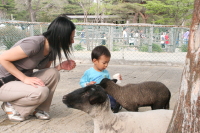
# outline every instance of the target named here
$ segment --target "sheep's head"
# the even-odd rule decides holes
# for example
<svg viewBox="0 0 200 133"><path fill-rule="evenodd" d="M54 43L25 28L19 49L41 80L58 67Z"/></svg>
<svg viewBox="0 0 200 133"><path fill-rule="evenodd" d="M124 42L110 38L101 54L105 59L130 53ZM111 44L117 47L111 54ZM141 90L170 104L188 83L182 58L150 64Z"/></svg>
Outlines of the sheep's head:
<svg viewBox="0 0 200 133"><path fill-rule="evenodd" d="M107 94L106 93L102 87L98 85L88 85L90 86L85 86L87 87L80 88L68 94L63 96L63 103L67 105L68 107L78 109L86 112L90 112L89 111L92 107L91 105L101 104L101 103L105 102L107 98Z"/></svg>
<svg viewBox="0 0 200 133"><path fill-rule="evenodd" d="M103 78L99 84L101 87L105 89L105 87L106 89L108 85L111 81L112 82L116 83L117 81L117 79L112 79L104 78L104 80Z"/></svg>

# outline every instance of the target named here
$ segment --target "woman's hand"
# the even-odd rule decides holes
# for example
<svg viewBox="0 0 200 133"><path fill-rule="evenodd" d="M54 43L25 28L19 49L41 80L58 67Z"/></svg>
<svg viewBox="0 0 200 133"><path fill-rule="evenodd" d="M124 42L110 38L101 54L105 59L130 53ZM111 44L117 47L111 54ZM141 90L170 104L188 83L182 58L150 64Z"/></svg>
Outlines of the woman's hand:
<svg viewBox="0 0 200 133"><path fill-rule="evenodd" d="M36 77L24 77L26 78L22 81L26 84L31 85L37 88L37 85L41 86L45 86L44 82L40 79Z"/></svg>
<svg viewBox="0 0 200 133"><path fill-rule="evenodd" d="M74 60L69 60L65 61L61 63L57 66L56 67L57 70L63 70L61 69L67 70L71 70L75 68L76 66L76 64Z"/></svg>

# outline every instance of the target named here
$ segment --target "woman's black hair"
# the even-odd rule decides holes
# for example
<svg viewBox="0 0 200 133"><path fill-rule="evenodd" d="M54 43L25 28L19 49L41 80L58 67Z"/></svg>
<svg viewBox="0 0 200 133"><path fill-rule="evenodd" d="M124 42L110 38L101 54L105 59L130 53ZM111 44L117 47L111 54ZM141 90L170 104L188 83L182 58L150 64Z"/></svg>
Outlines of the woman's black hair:
<svg viewBox="0 0 200 133"><path fill-rule="evenodd" d="M61 49L63 50L65 57L69 60L70 49L72 49L72 45L70 37L71 37L72 31L74 31L76 27L75 28L75 24L71 21L70 21L66 15L61 15L52 21L48 28L46 32L43 33L43 36L48 40L51 51L54 57L57 57L58 55L59 61L60 63L62 59ZM54 58L54 66L56 63L56 58Z"/></svg>
<svg viewBox="0 0 200 133"><path fill-rule="evenodd" d="M97 59L97 60L101 57L99 56L105 55L107 57L111 57L111 56L110 52L106 46L98 45L100 46L96 46L92 51L91 56L92 61L93 59Z"/></svg>

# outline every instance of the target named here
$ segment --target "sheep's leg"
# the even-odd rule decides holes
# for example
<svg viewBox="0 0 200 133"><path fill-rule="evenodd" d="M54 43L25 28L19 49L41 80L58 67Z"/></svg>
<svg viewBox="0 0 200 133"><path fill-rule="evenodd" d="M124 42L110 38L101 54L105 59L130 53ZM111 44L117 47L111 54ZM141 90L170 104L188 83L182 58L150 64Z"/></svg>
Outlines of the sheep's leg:
<svg viewBox="0 0 200 133"><path fill-rule="evenodd" d="M168 101L164 108L165 109L169 109L170 108L169 103Z"/></svg>
<svg viewBox="0 0 200 133"><path fill-rule="evenodd" d="M165 104L164 104L160 102L156 102L158 103L155 103L151 106L152 110L160 109L164 109Z"/></svg>
<svg viewBox="0 0 200 133"><path fill-rule="evenodd" d="M162 103L157 104L159 103L157 103L151 106L152 110L159 109L169 109L169 102L168 102L164 104Z"/></svg>
<svg viewBox="0 0 200 133"><path fill-rule="evenodd" d="M138 106L134 106L130 107L124 107L127 111L131 111L138 112Z"/></svg>
<svg viewBox="0 0 200 133"><path fill-rule="evenodd" d="M117 101L115 107L115 108L112 109L114 113L118 113L120 109L120 105Z"/></svg>

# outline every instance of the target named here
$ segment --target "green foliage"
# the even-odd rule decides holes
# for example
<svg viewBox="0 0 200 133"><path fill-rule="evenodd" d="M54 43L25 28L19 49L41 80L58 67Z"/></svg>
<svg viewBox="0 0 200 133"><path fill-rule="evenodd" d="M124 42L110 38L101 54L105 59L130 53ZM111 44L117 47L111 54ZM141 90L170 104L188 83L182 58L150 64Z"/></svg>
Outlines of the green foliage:
<svg viewBox="0 0 200 133"><path fill-rule="evenodd" d="M76 23L81 22L77 19L70 20L73 22Z"/></svg>
<svg viewBox="0 0 200 133"><path fill-rule="evenodd" d="M36 1L37 0L31 0L31 7L36 14L36 20L40 22L49 22L53 20L57 16L62 13L78 15L81 14L81 15L85 14L92 15L98 14L111 15L117 15L120 17L116 19L133 20L135 13L139 13L139 19L145 19L140 14L144 14L148 16L147 23L164 24L181 25L184 21L186 25L190 25L191 20L193 11L194 0L155 0L147 1L146 0L147 4L136 4L140 2L140 1L131 0L127 1L123 0L101 0L101 4L94 3L93 0L66 0L68 1L57 0L56 2L52 0L51 1L47 0ZM7 14L6 18L10 18L12 13L15 20L28 21L30 17L27 4L23 3L26 1L19 0L15 3L16 0L5 0L2 2L0 2L0 9L3 13ZM71 19L75 22L80 22L80 18L76 20ZM83 18L81 20L83 23Z"/></svg>
<svg viewBox="0 0 200 133"><path fill-rule="evenodd" d="M16 11L15 15L14 13L13 16L15 19L16 20L25 21L29 21L29 16L27 11Z"/></svg>
<svg viewBox="0 0 200 133"><path fill-rule="evenodd" d="M111 10L112 14L115 14L120 16L120 17L125 19L127 20L131 18L134 13L137 13L141 11L142 9L142 7L140 5L132 3L119 3L119 4L111 6L112 12Z"/></svg>
<svg viewBox="0 0 200 133"><path fill-rule="evenodd" d="M95 3L93 3L89 11L90 14L98 14L96 13L100 14L103 14L105 10L106 6L105 4Z"/></svg>
<svg viewBox="0 0 200 133"><path fill-rule="evenodd" d="M3 44L7 47L5 48L9 49L18 41L26 36L25 33L25 31L23 30L18 29L13 26L7 26L1 29L1 35L0 35L3 41Z"/></svg>
<svg viewBox="0 0 200 133"><path fill-rule="evenodd" d="M14 10L15 2L14 0L8 0L0 2L0 10L8 10L6 11L10 10Z"/></svg>
<svg viewBox="0 0 200 133"><path fill-rule="evenodd" d="M11 18L11 14L15 14L16 13L15 8L15 1L13 0L7 0L5 1L6 0L0 2L0 9L2 16L1 14L1 18L4 17L5 18L9 18L10 19ZM6 13L6 16L3 16L3 13Z"/></svg>
<svg viewBox="0 0 200 133"><path fill-rule="evenodd" d="M139 51L144 52L148 52L148 45L142 45L139 49Z"/></svg>
<svg viewBox="0 0 200 133"><path fill-rule="evenodd" d="M16 42L17 41L12 39L10 40L5 39L7 38L3 38L3 43L6 47L6 49L10 49Z"/></svg>
<svg viewBox="0 0 200 133"><path fill-rule="evenodd" d="M71 4L66 4L66 6L64 8L64 12L72 14L83 14L83 11L81 7L78 3L69 3Z"/></svg>
<svg viewBox="0 0 200 133"><path fill-rule="evenodd" d="M113 51L120 51L120 47L118 46L113 46Z"/></svg>
<svg viewBox="0 0 200 133"><path fill-rule="evenodd" d="M76 25L76 31L81 31L85 28L84 27L80 25Z"/></svg>
<svg viewBox="0 0 200 133"><path fill-rule="evenodd" d="M152 47L152 51L155 52L162 52L163 51L160 45L156 44L153 44Z"/></svg>
<svg viewBox="0 0 200 133"><path fill-rule="evenodd" d="M152 21L153 19L156 24L166 24L181 25L183 21L190 19L191 19L193 11L192 12L193 8L194 0L167 0L163 1L159 0L154 0L150 1L147 1L147 4L143 4L142 6L143 6L147 9L146 12L148 15L152 15Z"/></svg>
<svg viewBox="0 0 200 133"><path fill-rule="evenodd" d="M102 0L103 3L108 4L115 5L122 2L122 0Z"/></svg>
<svg viewBox="0 0 200 133"><path fill-rule="evenodd" d="M182 52L187 52L188 50L188 45L183 45L180 47L181 51Z"/></svg>
<svg viewBox="0 0 200 133"><path fill-rule="evenodd" d="M162 52L163 51L160 45L156 44L153 44L152 47L152 52ZM144 45L140 47L139 50L139 51L144 52L148 52L148 45Z"/></svg>
<svg viewBox="0 0 200 133"><path fill-rule="evenodd" d="M83 48L81 44L76 44L74 47L75 50L80 51L85 49L84 46Z"/></svg>

